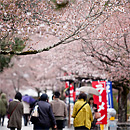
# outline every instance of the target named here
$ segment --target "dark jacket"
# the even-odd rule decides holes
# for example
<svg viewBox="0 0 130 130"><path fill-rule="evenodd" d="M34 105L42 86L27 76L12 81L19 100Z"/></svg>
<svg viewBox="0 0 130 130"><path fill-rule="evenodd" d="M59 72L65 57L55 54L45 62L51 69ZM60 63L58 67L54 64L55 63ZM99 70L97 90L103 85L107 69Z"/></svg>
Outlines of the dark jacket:
<svg viewBox="0 0 130 130"><path fill-rule="evenodd" d="M22 121L23 110L23 106L22 102L18 101L20 100L15 99L9 103L8 113L11 115L9 121L8 122L8 126L6 127L11 128L12 127L21 129ZM17 104L17 108L16 106ZM13 113L11 112L13 111ZM12 113L12 116L11 114Z"/></svg>
<svg viewBox="0 0 130 130"><path fill-rule="evenodd" d="M52 126L56 125L56 123L52 110L51 106L48 102L44 101L38 101L37 103L39 107L39 121L36 123L39 124L47 128L54 127Z"/></svg>

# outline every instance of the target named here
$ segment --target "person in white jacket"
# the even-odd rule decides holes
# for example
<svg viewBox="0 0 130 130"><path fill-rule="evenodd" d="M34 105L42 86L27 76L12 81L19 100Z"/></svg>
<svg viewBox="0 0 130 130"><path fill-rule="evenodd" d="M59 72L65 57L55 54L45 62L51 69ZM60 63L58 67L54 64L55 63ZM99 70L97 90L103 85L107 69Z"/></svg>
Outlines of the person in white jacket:
<svg viewBox="0 0 130 130"><path fill-rule="evenodd" d="M24 125L27 126L29 120L30 112L30 104L26 102L23 101L24 111L23 118L24 116Z"/></svg>

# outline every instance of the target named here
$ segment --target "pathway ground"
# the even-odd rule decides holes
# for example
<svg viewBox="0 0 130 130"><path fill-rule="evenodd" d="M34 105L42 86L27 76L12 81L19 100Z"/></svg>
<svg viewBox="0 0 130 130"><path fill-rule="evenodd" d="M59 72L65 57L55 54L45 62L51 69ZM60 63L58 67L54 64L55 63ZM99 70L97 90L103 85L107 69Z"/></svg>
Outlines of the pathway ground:
<svg viewBox="0 0 130 130"><path fill-rule="evenodd" d="M24 126L24 120L22 118L22 130L33 130L33 124L29 123L31 124L28 124L28 126ZM7 124L8 120L7 117L5 119L4 126L0 126L0 130L11 130L7 128ZM74 130L74 128L73 127L69 128L65 127L64 130Z"/></svg>

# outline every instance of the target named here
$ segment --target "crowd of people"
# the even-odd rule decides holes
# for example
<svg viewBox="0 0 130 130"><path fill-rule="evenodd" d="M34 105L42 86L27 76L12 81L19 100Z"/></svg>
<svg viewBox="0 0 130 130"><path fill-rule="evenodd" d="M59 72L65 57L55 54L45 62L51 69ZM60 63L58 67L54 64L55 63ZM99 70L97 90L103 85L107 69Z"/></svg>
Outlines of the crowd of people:
<svg viewBox="0 0 130 130"><path fill-rule="evenodd" d="M30 104L22 99L23 95L19 92L17 92L13 99L8 102L5 93L2 93L0 96L0 125L3 126L4 124L4 119L7 114L8 120L7 128L9 128L11 130L16 130L14 129L21 130L22 126L22 116L24 119L24 125L27 126L29 122L30 116L36 104L37 106L38 104L38 111L39 115L37 119L33 122L32 122L34 130L49 130L50 128L53 130L62 130L65 126L65 120L68 116L68 109L67 105L64 101L60 99L60 93L59 91L55 91L53 96L52 99L53 100L49 102L48 99L48 95L44 93L40 96L38 100L36 100L32 103L30 103ZM83 92L81 92L78 96L78 98L74 105L72 116L73 119L74 117L74 123L73 123L75 130L82 130L80 129L89 130L96 130L96 123L97 119L95 117L95 112L97 112L97 105L95 104L94 103L92 96L87 103L87 95Z"/></svg>

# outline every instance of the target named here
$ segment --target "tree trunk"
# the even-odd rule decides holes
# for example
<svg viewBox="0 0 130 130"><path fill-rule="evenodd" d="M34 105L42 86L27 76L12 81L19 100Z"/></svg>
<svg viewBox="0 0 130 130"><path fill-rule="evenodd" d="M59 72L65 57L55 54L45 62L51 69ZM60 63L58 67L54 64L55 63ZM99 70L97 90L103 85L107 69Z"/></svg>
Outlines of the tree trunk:
<svg viewBox="0 0 130 130"><path fill-rule="evenodd" d="M127 93L128 95L127 90L125 87L121 87L121 88L118 92L118 121L121 122L126 122L127 120Z"/></svg>

